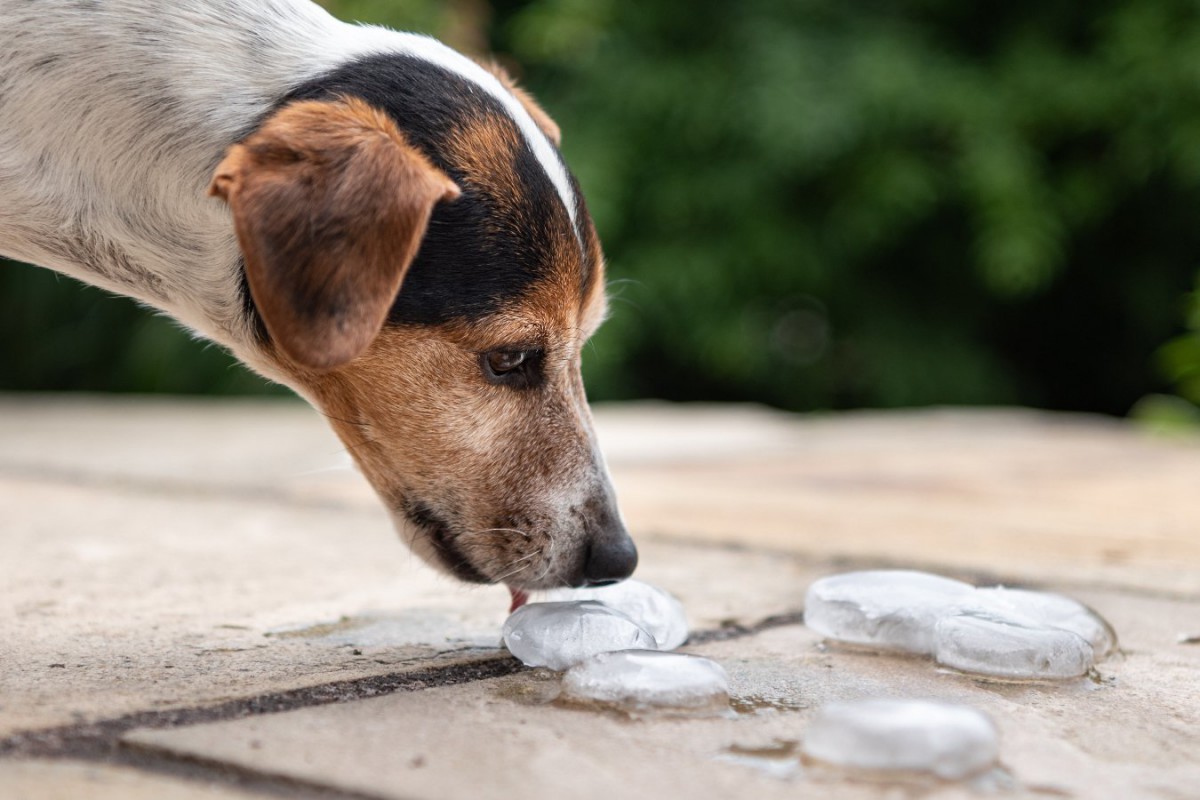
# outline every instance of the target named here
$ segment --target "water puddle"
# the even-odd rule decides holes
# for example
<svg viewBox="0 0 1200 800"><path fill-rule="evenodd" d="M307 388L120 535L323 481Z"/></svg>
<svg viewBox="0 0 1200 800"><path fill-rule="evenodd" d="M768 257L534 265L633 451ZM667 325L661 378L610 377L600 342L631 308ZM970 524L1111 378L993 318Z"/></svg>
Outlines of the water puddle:
<svg viewBox="0 0 1200 800"><path fill-rule="evenodd" d="M287 639L314 638L322 638L362 628L374 621L372 620L342 616L336 621L316 623L300 627L289 627L268 631L263 635L270 638Z"/></svg>
<svg viewBox="0 0 1200 800"><path fill-rule="evenodd" d="M792 712L801 710L807 706L796 700L778 697L766 697L759 695L749 695L730 698L730 705L733 711L742 715L754 715L769 714L781 712Z"/></svg>
<svg viewBox="0 0 1200 800"><path fill-rule="evenodd" d="M561 685L558 674L548 669L535 669L528 672L516 675L498 682L492 694L497 697L527 706L538 706L547 705L558 700L561 694Z"/></svg>
<svg viewBox="0 0 1200 800"><path fill-rule="evenodd" d="M749 746L736 743L717 756L716 760L749 768L761 773L777 779L788 779L800 774L802 770L799 753L799 742L795 740L785 740L775 739L770 744Z"/></svg>

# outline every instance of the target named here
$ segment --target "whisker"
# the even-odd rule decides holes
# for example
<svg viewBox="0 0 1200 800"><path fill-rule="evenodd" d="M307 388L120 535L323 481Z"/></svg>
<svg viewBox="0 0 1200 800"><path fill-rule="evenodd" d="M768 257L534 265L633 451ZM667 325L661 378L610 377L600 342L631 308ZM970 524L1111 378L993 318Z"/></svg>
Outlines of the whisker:
<svg viewBox="0 0 1200 800"><path fill-rule="evenodd" d="M645 282L639 279L628 277L623 277L619 278L613 278L606 281L606 288L611 289L619 286L623 288L629 285L645 286Z"/></svg>
<svg viewBox="0 0 1200 800"><path fill-rule="evenodd" d="M545 566L541 573L534 578L532 582L536 584L547 576L553 565L553 560L547 557Z"/></svg>
<svg viewBox="0 0 1200 800"><path fill-rule="evenodd" d="M531 534L523 530L512 528L490 528L477 531L474 535L496 532L510 532L519 534L523 536L527 539L531 539L533 538Z"/></svg>
<svg viewBox="0 0 1200 800"><path fill-rule="evenodd" d="M493 580L498 583L503 581L527 569L533 565L531 560L536 554L532 553L508 565L513 568Z"/></svg>
<svg viewBox="0 0 1200 800"><path fill-rule="evenodd" d="M622 304L639 311L643 311L643 306L639 303L632 299L619 294L615 295L611 295L609 299L612 304Z"/></svg>

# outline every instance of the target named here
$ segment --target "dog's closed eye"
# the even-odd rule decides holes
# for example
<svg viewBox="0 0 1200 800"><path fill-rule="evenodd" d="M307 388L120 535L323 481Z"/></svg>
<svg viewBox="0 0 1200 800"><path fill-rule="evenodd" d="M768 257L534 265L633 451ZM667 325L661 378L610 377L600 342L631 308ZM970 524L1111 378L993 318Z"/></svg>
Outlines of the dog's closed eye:
<svg viewBox="0 0 1200 800"><path fill-rule="evenodd" d="M514 388L529 388L535 385L540 377L540 366L542 351L537 349L499 349L481 353L480 358L480 365L485 378L492 384L508 386Z"/></svg>

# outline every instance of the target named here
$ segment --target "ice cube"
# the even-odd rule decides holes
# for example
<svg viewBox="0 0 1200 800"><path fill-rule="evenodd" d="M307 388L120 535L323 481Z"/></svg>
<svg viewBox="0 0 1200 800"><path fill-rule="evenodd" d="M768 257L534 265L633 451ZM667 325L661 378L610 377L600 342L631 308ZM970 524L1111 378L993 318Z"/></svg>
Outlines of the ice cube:
<svg viewBox="0 0 1200 800"><path fill-rule="evenodd" d="M528 603L509 616L503 627L503 639L510 652L528 666L543 666L560 671L599 653L629 649L656 649L655 638L622 612L595 601Z"/></svg>
<svg viewBox="0 0 1200 800"><path fill-rule="evenodd" d="M935 657L938 663L961 671L1009 679L1061 679L1079 677L1087 673L1094 665L1094 653L1090 644L1078 634L1067 630L1042 626L1014 617L996 616L977 610L943 618L935 625Z"/></svg>
<svg viewBox="0 0 1200 800"><path fill-rule="evenodd" d="M599 654L571 667L563 677L563 695L571 700L600 703L627 709L672 708L695 710L725 708L728 704L728 678L720 664L699 656L644 650L626 650Z"/></svg>
<svg viewBox="0 0 1200 800"><path fill-rule="evenodd" d="M1111 626L1088 607L1072 599L1059 594L998 587L977 589L973 596L971 606L1001 616L1033 624L1072 632L1080 636L1090 644L1097 659L1107 656L1116 648L1116 636Z"/></svg>
<svg viewBox="0 0 1200 800"><path fill-rule="evenodd" d="M575 589L558 589L544 593L543 598L552 601L583 600L595 600L623 612L645 630L653 635L660 650L672 650L680 646L688 639L688 628L686 615L682 604L673 596L664 590L637 580L629 579L610 586Z"/></svg>
<svg viewBox="0 0 1200 800"><path fill-rule="evenodd" d="M998 753L998 738L995 726L986 715L972 708L934 701L899 699L870 699L826 705L820 709L804 735L802 749L809 758L846 768L930 773L946 780L959 780L982 772L995 764Z"/></svg>
<svg viewBox="0 0 1200 800"><path fill-rule="evenodd" d="M968 597L976 590L970 584L926 573L906 570L877 570L846 573L819 579L808 588L805 604L805 625L824 635L845 642L875 646L919 654L931 654L933 647L933 628L938 619L952 611L955 603Z"/></svg>

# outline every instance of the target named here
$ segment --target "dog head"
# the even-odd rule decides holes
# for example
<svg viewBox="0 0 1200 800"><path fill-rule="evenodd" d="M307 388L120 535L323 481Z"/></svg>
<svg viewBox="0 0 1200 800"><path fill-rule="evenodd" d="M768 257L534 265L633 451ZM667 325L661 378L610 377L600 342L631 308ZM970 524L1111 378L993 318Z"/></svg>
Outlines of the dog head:
<svg viewBox="0 0 1200 800"><path fill-rule="evenodd" d="M376 57L297 90L226 156L215 172L210 191L228 202L241 248L250 295L263 328L261 349L273 372L323 410L417 554L466 581L507 584L515 590L612 582L631 574L637 552L624 528L594 435L579 369L581 348L605 316L602 253L584 204L557 154L557 128L532 101L503 78L487 92L451 71L411 58Z"/></svg>

